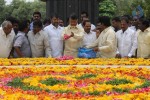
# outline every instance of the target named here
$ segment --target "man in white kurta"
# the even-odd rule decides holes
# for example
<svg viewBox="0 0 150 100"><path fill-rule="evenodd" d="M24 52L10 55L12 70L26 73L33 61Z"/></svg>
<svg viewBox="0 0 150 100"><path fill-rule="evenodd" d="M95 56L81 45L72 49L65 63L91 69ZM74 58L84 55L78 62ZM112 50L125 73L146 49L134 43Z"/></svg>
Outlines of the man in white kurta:
<svg viewBox="0 0 150 100"><path fill-rule="evenodd" d="M96 33L96 32L91 31L91 23L89 21L85 21L83 24L84 29L84 33L82 34L84 34L83 41L83 46L87 46L94 42L97 38Z"/></svg>
<svg viewBox="0 0 150 100"><path fill-rule="evenodd" d="M120 58L127 57L131 57L135 55L135 51L137 48L137 36L135 31L133 31L130 27L129 29L128 23L128 19L124 18L122 19L121 20L121 30L117 32L116 31L117 42L118 46L117 44L117 52L116 57L122 57Z"/></svg>
<svg viewBox="0 0 150 100"><path fill-rule="evenodd" d="M0 58L8 58L12 49L13 44L13 40L15 36L14 30L13 32L12 30L12 26L11 22L7 21L5 21L2 23L2 27L0 27Z"/></svg>
<svg viewBox="0 0 150 100"><path fill-rule="evenodd" d="M78 48L81 47L82 44L83 34L84 36L83 32L84 30L77 25L78 20L77 19L76 14L75 16L74 14L70 16L69 21L69 25L66 27L64 29L62 33L62 37L64 40L64 44L65 42L64 47L64 55L66 55L70 56L77 57L78 52ZM70 37L71 38L65 39L64 38L66 35Z"/></svg>
<svg viewBox="0 0 150 100"><path fill-rule="evenodd" d="M146 20L140 20L139 25L139 27L141 31L139 31L138 36L138 44L137 53L137 57L144 58L150 58L150 31L149 22Z"/></svg>
<svg viewBox="0 0 150 100"><path fill-rule="evenodd" d="M88 17L84 17L82 21L82 23L79 24L79 27L84 28L83 22L86 21L89 21L89 18ZM96 29L95 25L91 24L91 29L90 30L92 31Z"/></svg>
<svg viewBox="0 0 150 100"><path fill-rule="evenodd" d="M63 30L63 28L58 25L59 23L58 24L59 20L59 17L58 19L57 15L53 15L51 18L51 24L43 29L48 33L49 38L49 42L51 47L52 52L51 53L52 57L58 57L62 56L63 52L63 39L61 38L61 34Z"/></svg>
<svg viewBox="0 0 150 100"><path fill-rule="evenodd" d="M90 45L86 46L87 48L91 48L95 47L94 50L98 52L99 52L99 57L104 58L114 58L116 54L117 46L117 41L115 33L115 31L111 28L110 23L110 19L107 17L100 17L99 20L101 24L100 26L102 31L97 40Z"/></svg>

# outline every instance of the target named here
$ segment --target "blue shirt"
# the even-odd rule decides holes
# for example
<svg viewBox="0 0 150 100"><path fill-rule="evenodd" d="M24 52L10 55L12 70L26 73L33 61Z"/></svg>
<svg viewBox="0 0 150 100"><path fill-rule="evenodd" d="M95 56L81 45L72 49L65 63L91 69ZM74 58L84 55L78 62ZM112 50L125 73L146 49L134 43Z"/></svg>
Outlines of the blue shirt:
<svg viewBox="0 0 150 100"><path fill-rule="evenodd" d="M24 35L26 34L22 32L18 32L17 36L15 37L13 46L16 47L20 47L20 50L23 55L23 57L31 57L31 50L29 42L27 36ZM15 50L14 49L14 53L13 54L15 58L19 57Z"/></svg>

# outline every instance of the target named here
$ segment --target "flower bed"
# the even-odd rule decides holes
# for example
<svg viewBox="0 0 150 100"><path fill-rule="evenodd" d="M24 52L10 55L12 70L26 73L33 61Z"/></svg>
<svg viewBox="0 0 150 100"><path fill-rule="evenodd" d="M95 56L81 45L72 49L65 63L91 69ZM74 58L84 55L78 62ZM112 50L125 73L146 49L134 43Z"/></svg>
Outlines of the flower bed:
<svg viewBox="0 0 150 100"><path fill-rule="evenodd" d="M150 100L150 69L146 68L140 68L136 67L132 68L127 68L123 67L113 68L108 67L106 68L94 67L90 64L89 67L80 67L72 66L64 67L58 66L49 66L51 65L37 67L35 62L34 64L36 65L31 65L30 67L26 67L20 68L15 67L10 68L4 67L0 68L0 99L9 100L61 100L72 99L79 100L77 99L86 100L140 100ZM26 61L29 59L21 59L21 61ZM11 62L15 60L15 59L11 60L8 60L8 62ZM45 63L43 59L38 62L40 62ZM15 64L18 65L17 58ZM24 62L22 62L18 64L22 64ZM31 59L32 64L34 62L35 58L32 63ZM57 60L55 63L56 64Z"/></svg>

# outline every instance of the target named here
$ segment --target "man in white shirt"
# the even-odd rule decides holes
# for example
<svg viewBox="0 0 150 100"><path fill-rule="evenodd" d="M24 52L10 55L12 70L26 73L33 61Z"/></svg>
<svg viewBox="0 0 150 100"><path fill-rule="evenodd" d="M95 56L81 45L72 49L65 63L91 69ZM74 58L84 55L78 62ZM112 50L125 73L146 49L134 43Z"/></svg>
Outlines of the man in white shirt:
<svg viewBox="0 0 150 100"><path fill-rule="evenodd" d="M66 27L64 29L62 33L62 37L64 40L64 44L65 42L64 47L64 55L73 56L73 57L77 57L78 52L78 48L82 46L82 41L84 34L83 35L84 30L77 25L78 21L77 16L74 14L72 14L69 19L69 25Z"/></svg>
<svg viewBox="0 0 150 100"><path fill-rule="evenodd" d="M139 31L138 36L138 40L136 41L138 41L137 56L137 57L144 58L150 58L150 28L149 21L145 19L140 19L139 21L139 25L138 25L140 30L142 31Z"/></svg>
<svg viewBox="0 0 150 100"><path fill-rule="evenodd" d="M90 21L86 21L83 23L84 31L83 44L83 46L85 46L89 45L94 42L97 38L96 36L96 32L90 31L91 27L91 25Z"/></svg>
<svg viewBox="0 0 150 100"><path fill-rule="evenodd" d="M15 36L14 30L13 32L12 29L12 25L10 21L4 21L1 26L3 27L0 27L0 58L8 58L10 55L10 53L12 49L13 44L13 40Z"/></svg>
<svg viewBox="0 0 150 100"><path fill-rule="evenodd" d="M84 28L83 23L85 21L89 21L89 17L87 12L82 12L81 15L81 24L80 22L79 27ZM91 24L91 31L92 31L96 29L95 25Z"/></svg>
<svg viewBox="0 0 150 100"><path fill-rule="evenodd" d="M47 32L47 33L49 37L49 41L51 48L52 52L51 53L52 57L58 57L62 56L63 52L63 39L61 38L61 34L63 30L63 28L59 26L59 19L57 15L55 14L54 13L51 17L51 24L43 29Z"/></svg>
<svg viewBox="0 0 150 100"><path fill-rule="evenodd" d="M45 31L42 30L42 26L43 26L41 21L39 20L35 21L33 23L33 31L29 31L28 36L28 38L30 43L32 55L32 57L51 57L51 51L49 42L48 35Z"/></svg>
<svg viewBox="0 0 150 100"><path fill-rule="evenodd" d="M95 41L91 44L85 47L89 48L93 48L94 46L94 51L98 52L99 53L99 57L104 58L114 58L116 54L117 46L117 41L116 37L115 32L111 27L110 20L110 18L105 16L101 16L103 17L99 17L99 23L101 23L100 28L101 28L100 30L102 31L97 40Z"/></svg>
<svg viewBox="0 0 150 100"><path fill-rule="evenodd" d="M134 31L130 28L129 27L129 20L125 17L124 16L121 20L121 30L117 32L116 33L118 45L117 46L117 52L116 57L119 58L124 58L124 57L126 58L131 57L135 55L135 51L137 47L137 36L135 32L136 31Z"/></svg>

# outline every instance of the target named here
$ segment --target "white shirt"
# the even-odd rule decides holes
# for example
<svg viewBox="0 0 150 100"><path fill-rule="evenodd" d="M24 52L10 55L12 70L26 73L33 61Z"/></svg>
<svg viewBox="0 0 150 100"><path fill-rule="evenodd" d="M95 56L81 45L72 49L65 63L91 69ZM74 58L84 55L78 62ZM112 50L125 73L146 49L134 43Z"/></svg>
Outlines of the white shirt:
<svg viewBox="0 0 150 100"><path fill-rule="evenodd" d="M3 30L1 26L0 29L0 58L5 58L9 57L10 53L12 49L13 44L13 40L15 36L15 34L13 30L12 29L11 33L6 36L6 35Z"/></svg>
<svg viewBox="0 0 150 100"><path fill-rule="evenodd" d="M106 58L114 58L116 54L117 46L117 39L115 33L115 32L111 27L107 27L109 28L104 29L99 36L98 39L88 46L85 47L90 48L92 48L98 46L99 53L98 51L99 54L99 57Z"/></svg>
<svg viewBox="0 0 150 100"><path fill-rule="evenodd" d="M150 58L150 27L148 28L143 32L142 31L138 31L138 44L137 53L137 57L146 58Z"/></svg>
<svg viewBox="0 0 150 100"><path fill-rule="evenodd" d="M137 47L137 36L135 31L134 31L130 28L127 29L127 30L123 32L122 30L121 30L117 32L116 33L117 40L118 46L117 54L120 54L122 58L123 57L128 57L126 56L130 57L135 54L135 51Z"/></svg>
<svg viewBox="0 0 150 100"><path fill-rule="evenodd" d="M134 26L130 26L129 28L136 32L136 27Z"/></svg>
<svg viewBox="0 0 150 100"><path fill-rule="evenodd" d="M89 45L94 42L97 38L96 36L96 32L89 31L91 32L89 33L84 32L83 42L83 46L85 46Z"/></svg>
<svg viewBox="0 0 150 100"><path fill-rule="evenodd" d="M91 24L91 30L92 32L95 28L96 29L95 25ZM80 27L81 28L83 28L83 27L81 23L77 25Z"/></svg>
<svg viewBox="0 0 150 100"><path fill-rule="evenodd" d="M51 55L52 53L52 57L58 57L62 56L63 50L63 39L61 38L61 34L63 30L63 28L59 26L57 27L59 28L57 28L51 24L50 25L44 28L44 30L48 33L50 46L51 46L52 51Z"/></svg>
<svg viewBox="0 0 150 100"><path fill-rule="evenodd" d="M42 30L37 33L35 34L34 35L33 31L31 31L28 33L28 37L30 44L32 53L32 57L51 57L51 50L49 42L47 33L44 31Z"/></svg>

